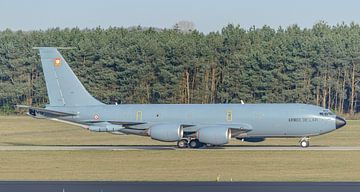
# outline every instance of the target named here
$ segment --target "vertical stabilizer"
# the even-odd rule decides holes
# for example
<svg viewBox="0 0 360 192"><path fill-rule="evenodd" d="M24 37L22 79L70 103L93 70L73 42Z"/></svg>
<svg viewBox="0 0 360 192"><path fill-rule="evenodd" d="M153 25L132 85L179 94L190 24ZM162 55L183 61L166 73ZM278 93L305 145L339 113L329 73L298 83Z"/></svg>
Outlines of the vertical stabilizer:
<svg viewBox="0 0 360 192"><path fill-rule="evenodd" d="M99 105L103 105L103 104L90 95L83 85L81 83L62 56L56 48L52 47L42 47L38 48L39 49L43 71L44 72L47 90L50 103L50 106L78 106Z"/></svg>

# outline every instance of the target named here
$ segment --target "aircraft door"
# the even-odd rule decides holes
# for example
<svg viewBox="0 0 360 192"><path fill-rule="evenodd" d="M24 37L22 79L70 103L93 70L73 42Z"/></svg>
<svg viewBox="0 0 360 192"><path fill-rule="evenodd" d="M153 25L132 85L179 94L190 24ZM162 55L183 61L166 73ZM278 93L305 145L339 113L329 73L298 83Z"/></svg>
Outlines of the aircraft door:
<svg viewBox="0 0 360 192"><path fill-rule="evenodd" d="M142 121L142 111L137 111L136 114L136 121Z"/></svg>

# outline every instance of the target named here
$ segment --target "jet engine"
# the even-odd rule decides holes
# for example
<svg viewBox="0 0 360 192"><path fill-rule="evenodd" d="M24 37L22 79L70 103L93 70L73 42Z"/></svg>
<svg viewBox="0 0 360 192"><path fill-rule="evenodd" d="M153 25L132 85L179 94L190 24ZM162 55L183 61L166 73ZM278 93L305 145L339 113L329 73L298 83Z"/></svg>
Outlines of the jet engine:
<svg viewBox="0 0 360 192"><path fill-rule="evenodd" d="M180 140L183 136L183 129L181 125L177 124L158 124L151 127L148 132L149 136L153 139L161 141L167 141L171 142L172 141L176 141Z"/></svg>
<svg viewBox="0 0 360 192"><path fill-rule="evenodd" d="M217 145L223 145L228 143L231 137L231 129L227 128L229 127L213 126L215 127L208 127L199 129L197 133L197 137L200 142L208 144Z"/></svg>

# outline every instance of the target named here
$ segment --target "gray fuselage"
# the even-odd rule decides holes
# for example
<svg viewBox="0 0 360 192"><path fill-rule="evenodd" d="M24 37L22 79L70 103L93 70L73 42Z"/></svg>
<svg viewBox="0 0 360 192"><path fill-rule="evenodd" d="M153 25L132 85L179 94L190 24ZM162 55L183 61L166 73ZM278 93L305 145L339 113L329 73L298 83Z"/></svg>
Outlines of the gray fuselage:
<svg viewBox="0 0 360 192"><path fill-rule="evenodd" d="M336 116L328 110L317 106L304 104L122 104L120 105L108 105L77 107L48 107L48 109L78 114L77 116L62 118L64 120L82 124L94 123L104 121L109 122L113 121L120 122L138 122L143 124L130 126L135 129L143 129L150 128L153 124L164 123L170 124L193 125L191 129L195 131L199 128L203 126L215 124L220 125L230 125L247 124L251 130L247 133L247 137L290 137L311 136L323 134L332 131L336 129Z"/></svg>

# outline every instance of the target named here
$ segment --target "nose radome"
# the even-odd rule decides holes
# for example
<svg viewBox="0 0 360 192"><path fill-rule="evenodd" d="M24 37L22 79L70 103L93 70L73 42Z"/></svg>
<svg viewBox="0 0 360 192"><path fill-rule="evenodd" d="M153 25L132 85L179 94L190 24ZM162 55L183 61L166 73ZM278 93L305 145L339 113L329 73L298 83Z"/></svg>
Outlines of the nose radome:
<svg viewBox="0 0 360 192"><path fill-rule="evenodd" d="M346 123L345 119L341 118L343 117L336 116L336 129L338 129L346 125Z"/></svg>

